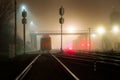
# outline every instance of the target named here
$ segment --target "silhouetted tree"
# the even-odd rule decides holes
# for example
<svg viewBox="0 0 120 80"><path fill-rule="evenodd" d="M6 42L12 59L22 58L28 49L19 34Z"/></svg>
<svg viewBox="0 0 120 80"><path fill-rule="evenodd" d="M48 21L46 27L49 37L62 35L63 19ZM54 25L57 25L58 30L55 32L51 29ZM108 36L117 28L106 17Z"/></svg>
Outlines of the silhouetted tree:
<svg viewBox="0 0 120 80"><path fill-rule="evenodd" d="M13 18L14 11L14 7L13 0L0 0L0 45L3 45L1 46L0 47L0 52L4 53L8 52L9 48L9 44L13 43L13 28L14 28L11 24L10 22Z"/></svg>
<svg viewBox="0 0 120 80"><path fill-rule="evenodd" d="M7 55L8 55L10 45L14 44L13 40L14 42L14 24L10 22L13 20L14 20L14 0L0 0L0 45L3 45L1 46L0 47L0 51L1 53L0 54Z"/></svg>
<svg viewBox="0 0 120 80"><path fill-rule="evenodd" d="M10 45L14 45L14 16L15 18L14 13L14 9L15 5L14 4L14 0L0 0L0 45L3 45L1 46L0 47L0 54L6 55L10 55L7 53L9 53ZM18 53L22 52L23 48L23 41L17 34L17 53ZM10 22L13 21L13 23ZM28 46L25 47L28 48Z"/></svg>

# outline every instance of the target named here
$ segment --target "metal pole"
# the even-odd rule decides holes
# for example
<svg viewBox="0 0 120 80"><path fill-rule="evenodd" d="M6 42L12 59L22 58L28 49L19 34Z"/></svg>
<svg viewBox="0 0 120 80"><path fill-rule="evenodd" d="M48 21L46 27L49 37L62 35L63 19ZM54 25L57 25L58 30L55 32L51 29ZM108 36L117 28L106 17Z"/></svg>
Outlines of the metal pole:
<svg viewBox="0 0 120 80"><path fill-rule="evenodd" d="M89 53L91 50L91 37L90 36L91 32L91 28L89 28Z"/></svg>
<svg viewBox="0 0 120 80"><path fill-rule="evenodd" d="M16 55L17 43L17 4L16 0L14 0L14 4L15 16L15 21L14 34L14 42L15 46L14 44L14 50L15 52L14 53L16 57L17 53Z"/></svg>
<svg viewBox="0 0 120 80"><path fill-rule="evenodd" d="M26 42L25 35L25 24L23 24L23 28L24 34L23 33L24 39L24 55L25 53L26 48L25 45L25 40Z"/></svg>
<svg viewBox="0 0 120 80"><path fill-rule="evenodd" d="M62 23L61 26L61 53L63 51L62 46Z"/></svg>
<svg viewBox="0 0 120 80"><path fill-rule="evenodd" d="M22 21L23 27L23 35L24 41L23 39L24 45L24 55L25 53L26 48L25 45L26 47L25 42L26 41L25 38L26 37L25 30L25 25L27 22L26 15L27 17L27 12L24 10L22 13L22 17L23 17Z"/></svg>
<svg viewBox="0 0 120 80"><path fill-rule="evenodd" d="M59 10L59 13L61 17L59 20L59 22L61 25L61 52L63 52L62 45L62 25L64 22L64 17L63 19L64 12L64 8L61 6Z"/></svg>

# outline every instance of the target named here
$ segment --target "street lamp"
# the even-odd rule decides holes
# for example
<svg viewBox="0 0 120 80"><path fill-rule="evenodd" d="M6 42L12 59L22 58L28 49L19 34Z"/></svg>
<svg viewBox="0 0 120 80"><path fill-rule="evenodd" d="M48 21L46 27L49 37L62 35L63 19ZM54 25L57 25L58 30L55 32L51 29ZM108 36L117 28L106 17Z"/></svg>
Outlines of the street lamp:
<svg viewBox="0 0 120 80"><path fill-rule="evenodd" d="M34 24L34 22L32 20L30 23L30 26L33 26Z"/></svg>
<svg viewBox="0 0 120 80"><path fill-rule="evenodd" d="M91 28L88 28L89 32L89 53L91 50Z"/></svg>
<svg viewBox="0 0 120 80"><path fill-rule="evenodd" d="M74 33L76 29L72 26L70 26L67 28L67 32L70 33Z"/></svg>
<svg viewBox="0 0 120 80"><path fill-rule="evenodd" d="M26 8L23 4L21 9L23 10L21 11L26 10Z"/></svg>
<svg viewBox="0 0 120 80"><path fill-rule="evenodd" d="M59 13L61 17L60 19L59 17L59 22L61 25L61 52L63 52L62 45L62 29L64 21L63 14L64 16L64 8L61 6L59 9Z"/></svg>
<svg viewBox="0 0 120 80"><path fill-rule="evenodd" d="M93 38L97 37L96 36L96 34L92 33L91 36Z"/></svg>
<svg viewBox="0 0 120 80"><path fill-rule="evenodd" d="M23 31L24 41L24 55L25 53L26 48L25 45L25 40L26 42L25 37L25 25L27 22L27 18L26 20L27 14L27 13L25 9L22 11L22 15L23 19L22 18L23 29L24 33Z"/></svg>
<svg viewBox="0 0 120 80"><path fill-rule="evenodd" d="M26 4L21 4L20 11L25 11L23 10L28 11Z"/></svg>
<svg viewBox="0 0 120 80"><path fill-rule="evenodd" d="M103 27L99 27L97 30L98 34L103 35L105 33L105 29Z"/></svg>
<svg viewBox="0 0 120 80"><path fill-rule="evenodd" d="M101 43L102 44L101 47L102 45L102 50L104 50L103 47L103 34L106 32L103 26L100 26L97 30L98 34L101 35L102 40Z"/></svg>
<svg viewBox="0 0 120 80"><path fill-rule="evenodd" d="M17 2L18 1L14 0L14 10L15 14L14 12L15 16L14 14L15 18L14 20L15 20L14 35L14 41L15 47L14 45L15 51L14 49L15 52L14 53L16 57L17 53L16 54L17 50L16 52L17 46Z"/></svg>
<svg viewBox="0 0 120 80"><path fill-rule="evenodd" d="M113 34L114 33L118 33L119 31L119 26L118 25L114 25L112 29Z"/></svg>

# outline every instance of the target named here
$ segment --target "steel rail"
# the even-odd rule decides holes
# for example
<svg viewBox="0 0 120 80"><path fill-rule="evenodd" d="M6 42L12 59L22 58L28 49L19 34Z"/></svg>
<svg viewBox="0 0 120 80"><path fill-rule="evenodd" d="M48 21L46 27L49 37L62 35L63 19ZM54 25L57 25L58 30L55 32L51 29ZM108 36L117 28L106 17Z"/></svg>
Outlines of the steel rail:
<svg viewBox="0 0 120 80"><path fill-rule="evenodd" d="M76 80L81 80L71 71L70 70L70 69L65 66L57 57L51 54L53 57L54 59L55 57L55 61L56 59L58 63L59 62L64 69Z"/></svg>
<svg viewBox="0 0 120 80"><path fill-rule="evenodd" d="M74 60L84 61L91 62L89 61L94 61L94 59L87 58L79 57L75 57L65 56L61 56L61 58L64 58ZM58 57L60 57L59 55Z"/></svg>
<svg viewBox="0 0 120 80"><path fill-rule="evenodd" d="M116 66L120 66L120 60L117 59L104 57L100 56L96 56L96 58L91 57L93 56L89 57L91 56L85 56L87 57L83 56L68 56L60 55L62 56L57 56L59 57L68 59L77 60L90 62L88 61L96 61L96 63L103 63L110 64Z"/></svg>
<svg viewBox="0 0 120 80"><path fill-rule="evenodd" d="M32 67L33 63L41 56L40 54L34 58L32 62L31 60L31 62L19 75L14 79L17 80L22 80L24 77Z"/></svg>

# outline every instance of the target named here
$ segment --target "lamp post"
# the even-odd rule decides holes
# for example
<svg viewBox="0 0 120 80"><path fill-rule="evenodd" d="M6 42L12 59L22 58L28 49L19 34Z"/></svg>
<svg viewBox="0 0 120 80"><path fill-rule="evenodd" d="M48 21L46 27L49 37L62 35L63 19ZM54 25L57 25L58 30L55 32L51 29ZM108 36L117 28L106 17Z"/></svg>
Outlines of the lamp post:
<svg viewBox="0 0 120 80"><path fill-rule="evenodd" d="M27 22L27 18L26 20L27 15L27 11L26 13L25 8L22 12L22 14L23 20L22 18L23 29L24 33L23 31L24 41L24 55L25 53L26 48L25 45L25 40L26 42L25 35L25 25Z"/></svg>
<svg viewBox="0 0 120 80"><path fill-rule="evenodd" d="M91 50L91 28L88 28L89 32L89 53Z"/></svg>
<svg viewBox="0 0 120 80"><path fill-rule="evenodd" d="M15 18L14 16L15 20L14 18L15 22L14 33L14 49L15 53L14 51L15 57L17 55L16 51L17 47L17 2L18 1L14 0L14 11L15 13L14 14Z"/></svg>
<svg viewBox="0 0 120 80"><path fill-rule="evenodd" d="M103 42L103 35L104 35L106 31L105 32L104 26L100 26L97 30L98 34L101 35L101 47L102 51L104 51Z"/></svg>
<svg viewBox="0 0 120 80"><path fill-rule="evenodd" d="M60 19L59 17L59 22L61 25L61 49L60 47L61 52L63 52L62 43L62 37L63 39L62 35L63 31L62 32L64 20L63 16L64 14L64 8L61 6L59 9L59 13L61 17Z"/></svg>

